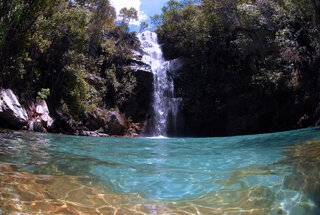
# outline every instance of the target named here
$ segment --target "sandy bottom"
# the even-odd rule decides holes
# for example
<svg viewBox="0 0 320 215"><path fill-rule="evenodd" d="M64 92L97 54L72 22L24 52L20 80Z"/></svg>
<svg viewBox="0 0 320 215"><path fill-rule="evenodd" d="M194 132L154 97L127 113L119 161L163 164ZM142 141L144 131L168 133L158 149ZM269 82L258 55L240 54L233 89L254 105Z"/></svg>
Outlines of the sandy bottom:
<svg viewBox="0 0 320 215"><path fill-rule="evenodd" d="M275 194L270 188L259 186L248 188L240 188L233 191L221 191L210 193L195 200L175 201L163 201L147 199L137 194L121 194L112 192L106 186L93 181L89 176L62 176L36 175L25 172L19 172L14 170L15 168L14 164L6 163L0 163L0 214L88 214L92 215L97 214L112 214L116 215L125 214L133 215L138 214L168 214L172 215L177 214L185 215L190 214L224 214L228 215L235 214L288 214L280 208L274 208ZM256 173L263 174L264 170L254 169L254 171L250 170L239 172L239 176ZM231 186L238 181L224 181L225 186Z"/></svg>

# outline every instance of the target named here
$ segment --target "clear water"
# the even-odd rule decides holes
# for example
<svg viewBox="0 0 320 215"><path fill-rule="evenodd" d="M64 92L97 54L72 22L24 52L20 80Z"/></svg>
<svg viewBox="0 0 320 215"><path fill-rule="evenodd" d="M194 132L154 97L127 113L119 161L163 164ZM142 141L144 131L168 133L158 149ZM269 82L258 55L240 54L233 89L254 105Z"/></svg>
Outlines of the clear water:
<svg viewBox="0 0 320 215"><path fill-rule="evenodd" d="M302 192L290 189L284 184L285 177L292 174L293 167L289 165L278 162L286 156L282 154L292 145L301 142L320 139L320 128L310 128L299 130L268 134L214 138L114 138L84 137L46 134L21 133L17 132L13 133L0 134L0 162L14 163L18 171L29 172L33 174L52 175L69 175L76 176L87 175L92 179L106 185L112 192L117 193L137 194L148 201L175 202L199 201L208 196L219 196L219 201L228 202L243 191L259 187L264 190L261 195L265 196L269 191L271 204L267 207L271 211L281 209L290 214L312 214L319 212L317 205ZM309 212L301 213L306 209L301 206L302 202L310 208ZM210 200L210 204L214 204L214 200ZM239 206L241 202L233 204ZM244 196L244 201L249 200Z"/></svg>

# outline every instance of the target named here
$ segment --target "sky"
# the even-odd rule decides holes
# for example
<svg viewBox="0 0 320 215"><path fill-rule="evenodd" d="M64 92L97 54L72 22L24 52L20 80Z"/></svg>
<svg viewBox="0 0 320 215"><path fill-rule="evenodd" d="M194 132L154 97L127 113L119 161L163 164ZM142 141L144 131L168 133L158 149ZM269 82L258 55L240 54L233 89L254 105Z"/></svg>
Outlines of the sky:
<svg viewBox="0 0 320 215"><path fill-rule="evenodd" d="M148 22L150 20L149 17L161 13L161 9L168 0L111 0L111 4L115 7L118 15L121 8L126 7L129 9L130 7L134 7L138 12L139 16L139 21L135 21L131 23L130 28L130 29L138 31L140 22L144 21Z"/></svg>

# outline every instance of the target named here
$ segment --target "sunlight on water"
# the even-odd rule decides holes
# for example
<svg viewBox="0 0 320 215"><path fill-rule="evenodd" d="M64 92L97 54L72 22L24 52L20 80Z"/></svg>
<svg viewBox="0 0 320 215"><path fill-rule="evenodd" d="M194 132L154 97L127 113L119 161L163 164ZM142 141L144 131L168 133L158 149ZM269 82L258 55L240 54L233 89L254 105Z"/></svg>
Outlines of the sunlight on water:
<svg viewBox="0 0 320 215"><path fill-rule="evenodd" d="M212 138L125 138L102 138L36 134L30 133L0 133L0 214L21 213L35 214L40 212L67 214L77 213L92 214L252 214L319 214L319 188L320 142L311 140L320 140L320 128L312 128L278 133L243 136Z"/></svg>

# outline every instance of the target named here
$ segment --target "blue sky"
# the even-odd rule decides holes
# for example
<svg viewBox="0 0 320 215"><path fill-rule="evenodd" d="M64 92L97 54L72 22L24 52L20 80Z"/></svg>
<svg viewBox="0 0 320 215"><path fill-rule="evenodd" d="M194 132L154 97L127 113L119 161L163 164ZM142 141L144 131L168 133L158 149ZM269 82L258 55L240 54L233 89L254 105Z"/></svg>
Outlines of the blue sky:
<svg viewBox="0 0 320 215"><path fill-rule="evenodd" d="M150 20L149 17L161 13L161 9L165 4L168 0L111 0L111 3L115 8L118 14L120 10L120 9L124 7L131 8L129 7L134 7L139 13L139 21L131 23L130 28L132 30L138 30L139 28L139 24L142 20L147 22Z"/></svg>
<svg viewBox="0 0 320 215"><path fill-rule="evenodd" d="M141 4L140 9L145 12L148 16L148 17L152 16L156 14L160 14L161 13L161 9L165 4L168 0L141 0Z"/></svg>

